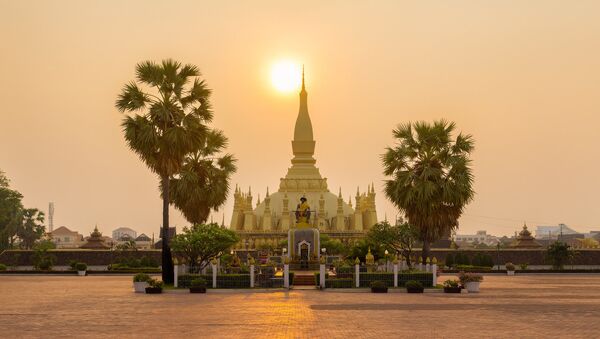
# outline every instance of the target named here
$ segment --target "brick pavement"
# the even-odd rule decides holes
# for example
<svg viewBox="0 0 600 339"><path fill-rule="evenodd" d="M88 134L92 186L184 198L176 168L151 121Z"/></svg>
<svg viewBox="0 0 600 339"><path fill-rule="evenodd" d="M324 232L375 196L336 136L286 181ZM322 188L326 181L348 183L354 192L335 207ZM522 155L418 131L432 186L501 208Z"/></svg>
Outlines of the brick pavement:
<svg viewBox="0 0 600 339"><path fill-rule="evenodd" d="M479 294L456 295L437 293L414 295L402 293L384 294L324 292L312 290L266 293L209 293L205 295L193 295L182 293L170 293L159 295L133 294L130 276L0 276L0 338L39 337L136 337L159 338L175 337L314 338L397 338L408 337L465 338L484 337L507 338L568 337L592 338L600 336L600 275L522 275L513 277L501 276L486 276Z"/></svg>

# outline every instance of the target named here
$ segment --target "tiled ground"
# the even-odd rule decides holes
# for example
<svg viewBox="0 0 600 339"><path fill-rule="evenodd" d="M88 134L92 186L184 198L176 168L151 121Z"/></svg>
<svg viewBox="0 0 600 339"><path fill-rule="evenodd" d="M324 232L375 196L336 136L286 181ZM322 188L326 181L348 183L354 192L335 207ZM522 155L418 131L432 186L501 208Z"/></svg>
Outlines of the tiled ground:
<svg viewBox="0 0 600 339"><path fill-rule="evenodd" d="M0 276L0 338L33 337L55 338L60 337L236 337L253 338L286 337L301 338L398 338L402 337L425 338L465 338L496 337L500 338L567 337L600 338L600 275L530 275L526 276L485 276L481 293L455 295L439 293L412 295L402 293L384 294L321 292L314 290L268 293L211 293L204 295L173 293L158 295L136 294L132 292L131 277L93 276L84 277L50 276Z"/></svg>

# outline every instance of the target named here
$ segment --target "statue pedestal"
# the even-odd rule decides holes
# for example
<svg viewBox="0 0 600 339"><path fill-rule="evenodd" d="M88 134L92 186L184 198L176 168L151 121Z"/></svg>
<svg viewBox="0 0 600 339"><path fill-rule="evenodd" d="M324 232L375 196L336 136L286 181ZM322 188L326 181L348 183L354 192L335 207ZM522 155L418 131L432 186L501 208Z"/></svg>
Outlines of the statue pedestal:
<svg viewBox="0 0 600 339"><path fill-rule="evenodd" d="M299 223L296 228L288 230L288 252L294 260L299 259L302 268L308 269L308 262L312 260L318 260L320 256L320 234L318 229L312 228L307 224L303 223Z"/></svg>

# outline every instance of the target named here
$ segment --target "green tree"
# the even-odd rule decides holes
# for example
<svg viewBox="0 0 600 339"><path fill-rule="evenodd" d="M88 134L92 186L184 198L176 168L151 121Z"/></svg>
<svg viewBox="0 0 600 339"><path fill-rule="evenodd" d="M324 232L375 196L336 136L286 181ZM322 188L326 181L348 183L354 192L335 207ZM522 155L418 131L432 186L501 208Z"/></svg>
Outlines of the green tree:
<svg viewBox="0 0 600 339"><path fill-rule="evenodd" d="M45 226L43 225L44 219L45 214L37 209L34 208L30 209L22 209L22 222L17 229L16 234L21 240L21 247L25 249L31 249L34 245L37 240L41 239L45 232Z"/></svg>
<svg viewBox="0 0 600 339"><path fill-rule="evenodd" d="M548 247L547 252L547 257L551 263L554 269L563 269L565 264L566 263L574 258L575 254L570 245L560 241L556 241Z"/></svg>
<svg viewBox="0 0 600 339"><path fill-rule="evenodd" d="M451 136L456 128L455 124L441 120L431 124L426 122L407 123L399 126L392 132L397 144L393 147L387 147L382 159L385 175L392 178L385 181L385 194L397 208L405 214L409 223L418 229L423 246L422 256L423 260L430 256L431 243L445 236L449 236L452 230L458 227L458 220L467 204L472 200L474 193L472 187L473 177L470 166L471 161L469 157L474 148L472 136L459 133L454 140Z"/></svg>
<svg viewBox="0 0 600 339"><path fill-rule="evenodd" d="M35 268L39 270L51 270L53 265L56 261L56 257L48 252L50 250L56 248L55 244L49 240L42 240L33 245L34 253L31 257L32 262Z"/></svg>
<svg viewBox="0 0 600 339"><path fill-rule="evenodd" d="M378 223L371 227L371 228L366 236L374 243L384 247L393 253L398 253L407 258L412 257L414 247L419 235L418 231L416 228L405 222L397 225L391 225L386 221ZM407 263L411 269L410 259Z"/></svg>
<svg viewBox="0 0 600 339"><path fill-rule="evenodd" d="M175 236L171 241L171 245L175 254L185 260L193 269L202 270L212 259L216 259L223 254L229 253L230 248L238 242L239 238L235 231L222 227L215 223L209 224L197 224L190 227L185 227L182 233Z"/></svg>
<svg viewBox="0 0 600 339"><path fill-rule="evenodd" d="M326 248L326 253L329 255L346 255L348 250L347 246L343 244L340 240L336 239L331 239L327 234L320 234L320 248Z"/></svg>
<svg viewBox="0 0 600 339"><path fill-rule="evenodd" d="M188 221L193 224L206 223L211 210L217 211L219 207L225 203L229 192L229 183L231 175L236 172L235 159L230 153L219 156L224 150L227 144L227 139L221 131L213 130L207 132L202 142L201 149L195 153L187 155L181 170L179 174L171 179L171 198L173 203L183 214Z"/></svg>
<svg viewBox="0 0 600 339"><path fill-rule="evenodd" d="M22 222L22 212L23 208L22 201L23 196L17 191L10 188L10 182L2 170L0 170L0 250L10 248L12 248L17 229Z"/></svg>
<svg viewBox="0 0 600 339"><path fill-rule="evenodd" d="M209 100L211 92L203 80L199 80L200 72L196 66L187 64L183 65L176 61L168 59L159 64L148 60L136 65L136 80L124 86L116 102L116 107L122 112L131 114L124 118L122 125L127 143L148 167L160 177L160 187L163 204L162 235L162 278L165 283L173 283L173 266L170 247L169 230L170 183L173 178L182 168L186 156L200 151L207 138L207 123L211 122L213 115Z"/></svg>

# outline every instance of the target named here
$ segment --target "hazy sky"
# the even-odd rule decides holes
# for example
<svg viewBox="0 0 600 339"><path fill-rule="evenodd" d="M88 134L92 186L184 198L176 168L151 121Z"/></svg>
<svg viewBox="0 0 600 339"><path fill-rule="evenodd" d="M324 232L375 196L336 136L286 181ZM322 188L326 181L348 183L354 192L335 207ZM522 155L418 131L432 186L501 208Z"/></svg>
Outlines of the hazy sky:
<svg viewBox="0 0 600 339"><path fill-rule="evenodd" d="M461 131L472 134L477 142L473 162L476 196L461 220L460 234L484 229L495 234L511 234L527 221L529 225L565 223L580 231L600 230L600 146L600 1L289 1L40 1L0 0L0 167L12 180L12 186L24 194L25 205L47 210L49 200L55 202L55 223L88 234L96 223L106 235L117 226L127 226L150 235L158 230L162 218L157 179L125 145L120 126L122 116L113 106L122 85L133 79L136 62L171 58L198 65L213 91L214 126L225 131L230 140L229 150L239 159L239 169L232 182L263 196L268 186L275 191L290 162L293 128L298 108L298 95L276 93L270 82L270 66L283 58L305 63L309 106L314 129L317 165L335 193L341 185L345 199L374 181L379 217L393 218L397 212L381 193L383 178L379 156L392 141L391 130L400 122L445 118L456 122ZM228 222L233 208L231 200L214 217L220 222L223 211ZM176 226L187 224L176 211L170 220Z"/></svg>

